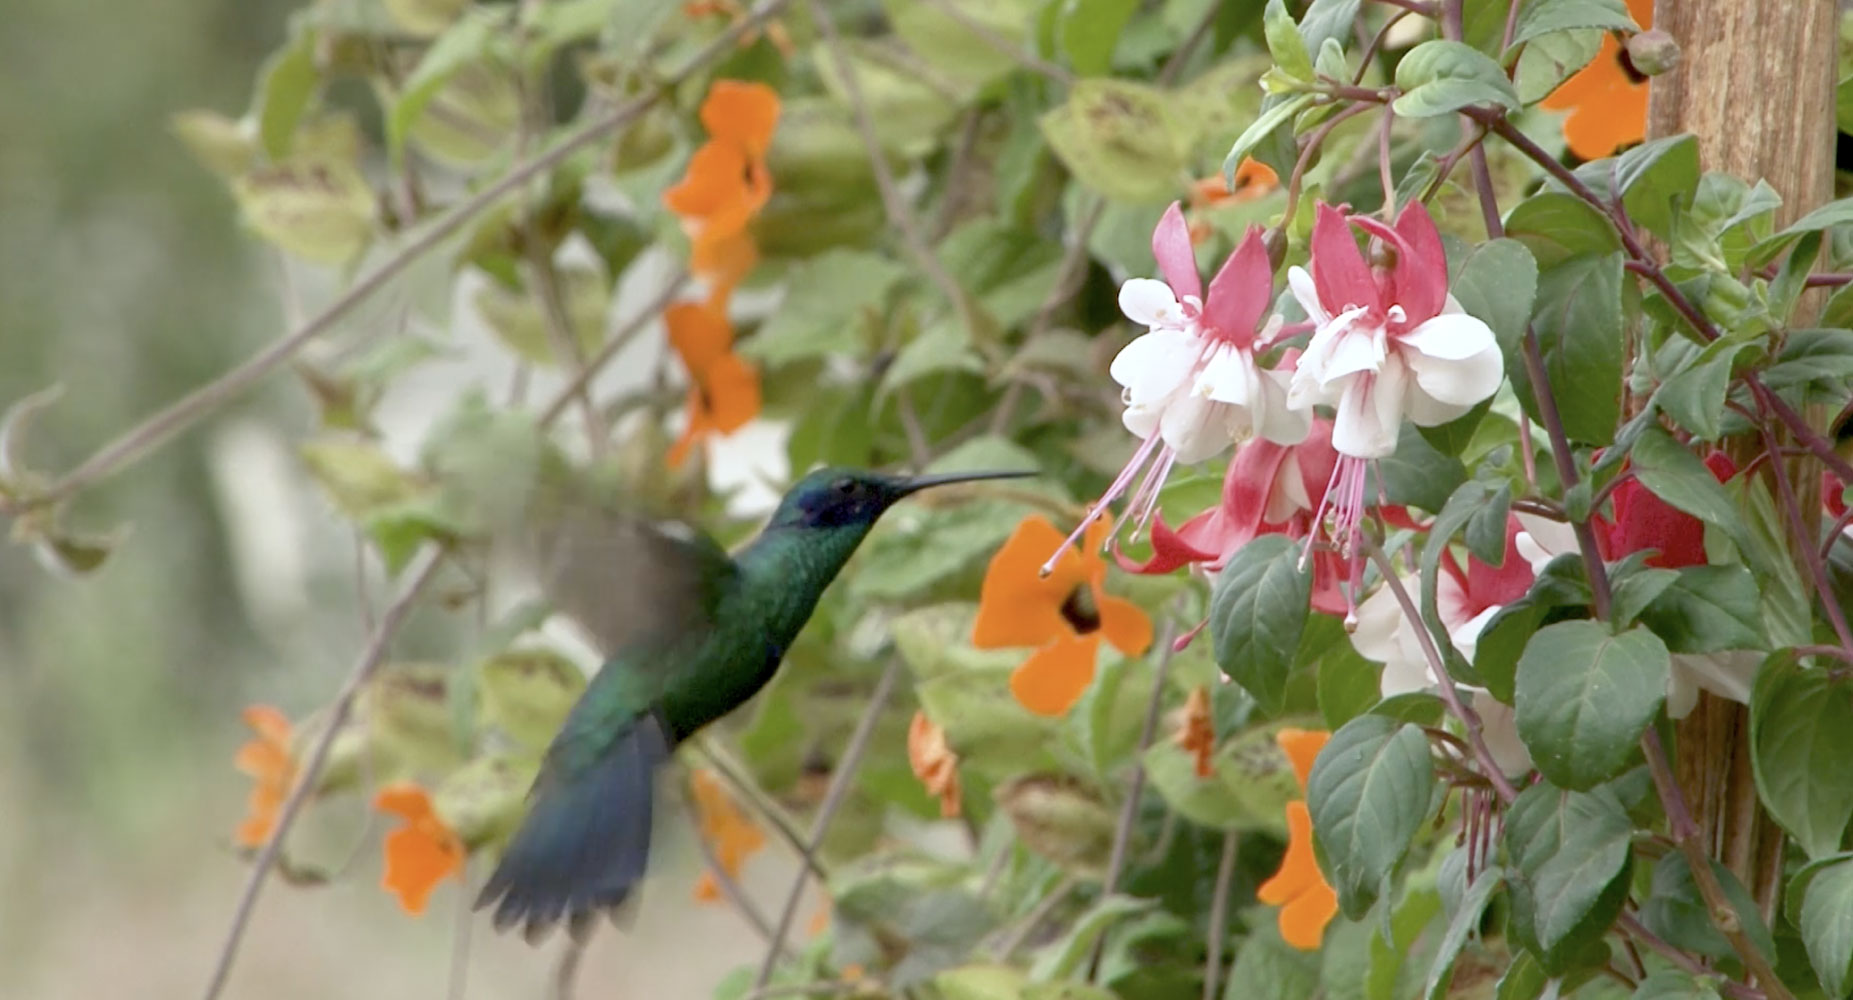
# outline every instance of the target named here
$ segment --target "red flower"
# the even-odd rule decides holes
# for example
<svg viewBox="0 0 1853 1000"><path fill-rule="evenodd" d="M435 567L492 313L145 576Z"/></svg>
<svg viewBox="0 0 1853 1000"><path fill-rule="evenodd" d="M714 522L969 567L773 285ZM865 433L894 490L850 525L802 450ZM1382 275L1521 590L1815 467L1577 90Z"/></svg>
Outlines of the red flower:
<svg viewBox="0 0 1853 1000"><path fill-rule="evenodd" d="M1615 560L1639 551L1656 549L1656 554L1647 559L1647 565L1662 568L1679 568L1705 564L1704 525L1698 518L1672 507L1630 475L1615 488L1611 498L1614 520L1598 516L1592 520L1600 553L1605 560ZM1705 464L1720 483L1729 480L1737 471L1734 462L1722 451L1715 451L1706 457Z"/></svg>

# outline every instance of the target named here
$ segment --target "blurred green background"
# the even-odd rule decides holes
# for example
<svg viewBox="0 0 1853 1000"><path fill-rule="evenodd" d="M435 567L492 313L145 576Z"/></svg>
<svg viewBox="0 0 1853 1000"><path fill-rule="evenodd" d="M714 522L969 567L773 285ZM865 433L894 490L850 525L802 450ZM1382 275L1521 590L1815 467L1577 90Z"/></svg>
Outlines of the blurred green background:
<svg viewBox="0 0 1853 1000"><path fill-rule="evenodd" d="M99 574L77 580L51 574L18 545L0 548L0 998L196 997L204 986L247 870L228 845L249 785L230 760L246 735L237 713L248 702L273 702L295 717L326 702L366 634L351 572L316 540L342 537L313 494L295 490L288 440L310 425L311 405L283 375L85 497L73 514L79 528L132 527L127 541ZM66 395L35 424L29 457L37 469L64 470L146 415L276 338L286 321L277 257L240 229L230 196L167 131L170 114L197 106L240 115L263 57L284 35L284 0L180 0L159 4L107 4L91 0L9 0L0 52L0 403L61 382ZM369 845L342 878L325 888L266 887L227 996L264 998L455 996L451 964L462 893L446 885L422 919L407 918L377 886L377 849ZM601 934L582 969L579 996L696 997L757 946L730 912L688 901L697 862L687 844L665 852L634 935ZM538 949L490 934L485 923L472 928L465 981L469 996L545 996L559 941ZM746 884L764 899L779 895L790 870L768 856L750 867ZM348 836L362 827L357 803Z"/></svg>

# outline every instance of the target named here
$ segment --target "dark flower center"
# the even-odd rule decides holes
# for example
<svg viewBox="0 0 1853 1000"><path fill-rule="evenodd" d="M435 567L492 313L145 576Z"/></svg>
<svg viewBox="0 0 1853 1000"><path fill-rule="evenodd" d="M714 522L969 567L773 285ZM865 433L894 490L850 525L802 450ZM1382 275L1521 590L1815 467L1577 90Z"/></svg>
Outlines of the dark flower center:
<svg viewBox="0 0 1853 1000"><path fill-rule="evenodd" d="M1095 602L1091 586L1085 582L1075 588L1062 603L1060 613L1064 619L1077 634L1086 635L1098 631L1101 623L1098 609Z"/></svg>

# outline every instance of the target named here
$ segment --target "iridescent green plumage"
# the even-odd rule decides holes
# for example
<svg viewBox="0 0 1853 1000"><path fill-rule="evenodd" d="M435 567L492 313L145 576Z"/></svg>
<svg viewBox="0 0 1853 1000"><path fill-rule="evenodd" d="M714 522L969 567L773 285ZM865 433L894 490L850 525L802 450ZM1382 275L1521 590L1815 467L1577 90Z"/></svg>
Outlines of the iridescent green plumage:
<svg viewBox="0 0 1853 1000"><path fill-rule="evenodd" d="M531 793L529 812L477 900L478 908L494 903L497 929L522 925L532 941L563 920L581 937L598 913L620 907L647 868L655 772L679 742L747 701L770 680L823 593L884 511L902 497L928 486L1024 473L982 473L912 478L827 468L808 475L789 491L761 534L731 558L710 539L682 524L563 509L529 540L545 588L610 651L610 658L589 684L553 741Z"/></svg>

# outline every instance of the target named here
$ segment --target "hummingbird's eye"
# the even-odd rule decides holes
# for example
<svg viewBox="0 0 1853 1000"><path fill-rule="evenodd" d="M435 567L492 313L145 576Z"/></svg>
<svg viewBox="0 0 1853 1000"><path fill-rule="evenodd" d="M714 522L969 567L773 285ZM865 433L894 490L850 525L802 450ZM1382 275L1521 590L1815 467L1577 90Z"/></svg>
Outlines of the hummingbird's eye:
<svg viewBox="0 0 1853 1000"><path fill-rule="evenodd" d="M860 485L857 480L850 478L844 478L835 481L832 485L832 490L840 496L847 498L854 498L860 494Z"/></svg>

